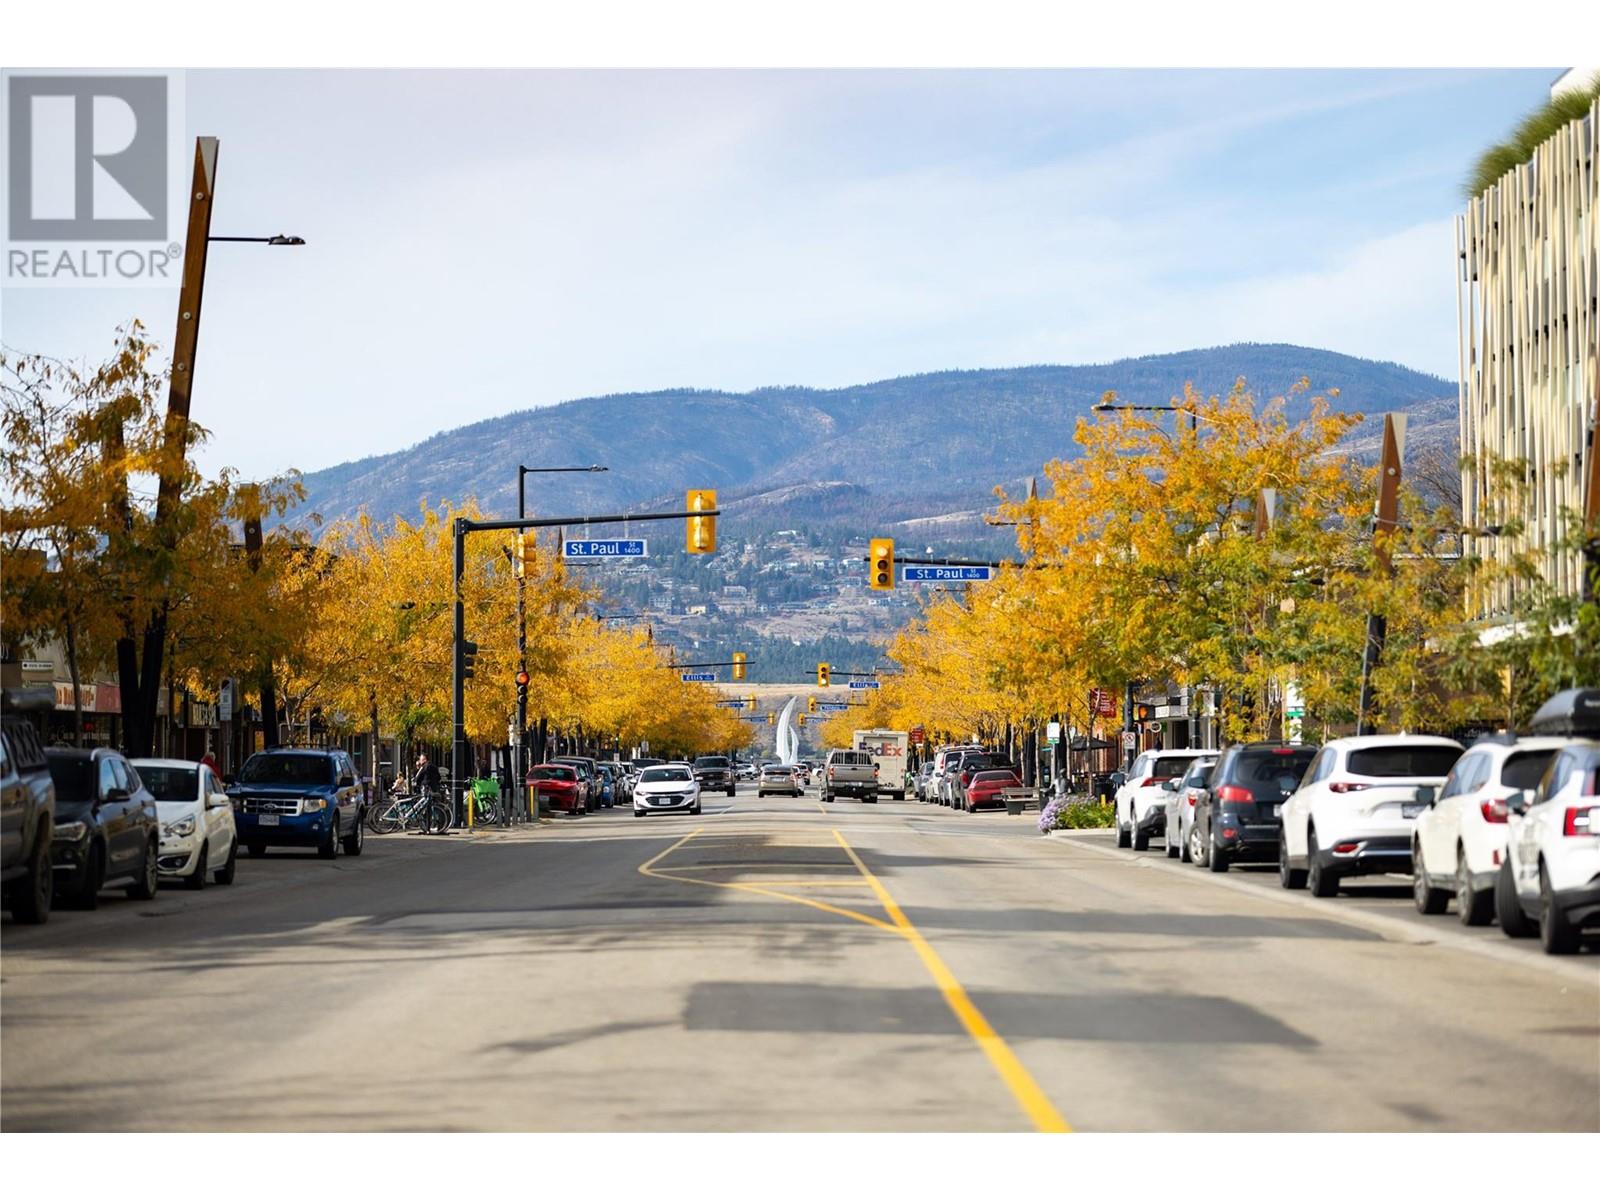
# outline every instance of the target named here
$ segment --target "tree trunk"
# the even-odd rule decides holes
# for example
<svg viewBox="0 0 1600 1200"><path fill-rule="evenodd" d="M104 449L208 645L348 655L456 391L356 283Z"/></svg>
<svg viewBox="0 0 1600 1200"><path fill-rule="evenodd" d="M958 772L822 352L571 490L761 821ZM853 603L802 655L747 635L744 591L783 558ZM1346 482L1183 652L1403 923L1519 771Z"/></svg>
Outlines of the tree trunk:
<svg viewBox="0 0 1600 1200"><path fill-rule="evenodd" d="M69 676L73 690L74 722L74 745L81 749L83 745L83 718L80 688L80 676L77 658L75 624L69 620L65 627L65 635L68 663Z"/></svg>

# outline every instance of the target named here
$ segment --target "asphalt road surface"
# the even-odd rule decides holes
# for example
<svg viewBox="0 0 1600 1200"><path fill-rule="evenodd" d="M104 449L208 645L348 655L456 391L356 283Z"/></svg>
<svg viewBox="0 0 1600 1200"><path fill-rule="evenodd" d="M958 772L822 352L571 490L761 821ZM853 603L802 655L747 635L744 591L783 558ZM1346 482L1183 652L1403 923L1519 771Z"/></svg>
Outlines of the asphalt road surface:
<svg viewBox="0 0 1600 1200"><path fill-rule="evenodd" d="M42 929L5 924L0 971L0 1126L7 1130L1405 1130L1600 1129L1600 953L1553 961L1497 932L1415 915L1398 880L1355 885L1361 894L1324 902L1282 892L1266 869L1217 876L1111 847L1109 837L1039 838L1031 816L968 815L917 804L760 799L742 789L736 800L708 799L704 815L635 818L621 809L514 832L370 838L364 857L327 862L289 851L241 861L234 886L167 890L145 904L108 892L98 913L59 912Z"/></svg>

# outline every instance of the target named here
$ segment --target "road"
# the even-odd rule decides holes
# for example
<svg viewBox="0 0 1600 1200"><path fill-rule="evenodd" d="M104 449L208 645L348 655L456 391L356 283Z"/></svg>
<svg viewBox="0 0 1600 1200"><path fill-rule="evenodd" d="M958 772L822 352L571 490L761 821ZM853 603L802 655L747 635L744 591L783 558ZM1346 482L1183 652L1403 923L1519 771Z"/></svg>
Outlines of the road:
<svg viewBox="0 0 1600 1200"><path fill-rule="evenodd" d="M1380 881L1365 896L1318 902L1282 893L1265 870L1213 875L1112 848L1109 837L1039 838L1030 818L961 814L922 805L758 798L742 790L736 800L708 799L704 815L634 819L623 810L552 820L531 831L370 838L365 856L328 863L289 851L241 861L237 884L138 903L109 892L98 913L60 912L42 929L5 924L0 972L0 1128L86 1130L1403 1130L1600 1129L1600 953L1557 962L1501 935L1411 913L1404 892Z"/></svg>

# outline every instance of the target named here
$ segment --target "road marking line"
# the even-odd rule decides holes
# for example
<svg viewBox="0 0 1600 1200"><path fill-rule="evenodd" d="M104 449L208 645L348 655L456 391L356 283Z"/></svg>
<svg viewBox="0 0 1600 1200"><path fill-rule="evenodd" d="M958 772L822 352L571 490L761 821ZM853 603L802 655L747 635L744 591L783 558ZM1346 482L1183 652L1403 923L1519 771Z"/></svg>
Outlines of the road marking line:
<svg viewBox="0 0 1600 1200"><path fill-rule="evenodd" d="M968 1033L982 1050L1024 1111L1040 1132L1071 1132L1071 1127L1006 1043L993 1028L937 953L906 916L892 897L838 830L832 833L887 911L896 930L911 943L948 1004Z"/></svg>

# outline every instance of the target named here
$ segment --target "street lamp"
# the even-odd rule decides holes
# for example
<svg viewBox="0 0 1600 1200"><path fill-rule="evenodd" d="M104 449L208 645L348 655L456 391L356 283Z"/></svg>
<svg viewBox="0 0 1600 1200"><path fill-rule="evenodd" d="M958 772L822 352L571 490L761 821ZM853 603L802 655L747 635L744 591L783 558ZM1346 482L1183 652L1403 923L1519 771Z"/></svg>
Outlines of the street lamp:
<svg viewBox="0 0 1600 1200"><path fill-rule="evenodd" d="M531 467L518 464L518 520L526 519L526 476L530 474L563 473L600 473L609 471L608 467L598 464L585 466ZM525 778L525 748L527 729L527 709L526 688L519 688L517 707L517 736L515 749L514 786L521 787ZM526 646L526 581L525 572L517 577L517 626L518 678L527 673ZM514 813L521 811L521 806L514 804L509 806Z"/></svg>

